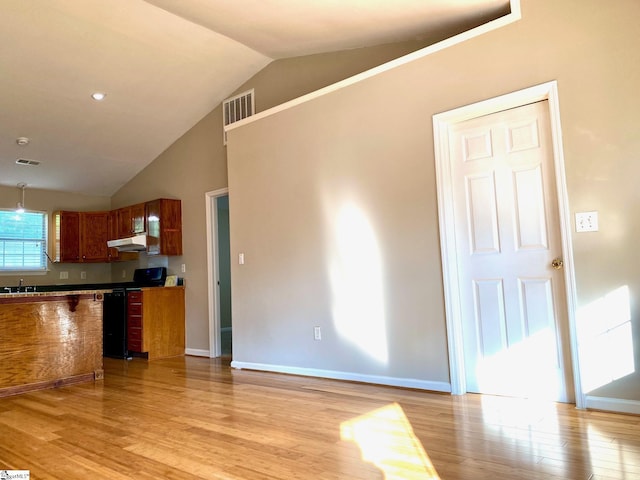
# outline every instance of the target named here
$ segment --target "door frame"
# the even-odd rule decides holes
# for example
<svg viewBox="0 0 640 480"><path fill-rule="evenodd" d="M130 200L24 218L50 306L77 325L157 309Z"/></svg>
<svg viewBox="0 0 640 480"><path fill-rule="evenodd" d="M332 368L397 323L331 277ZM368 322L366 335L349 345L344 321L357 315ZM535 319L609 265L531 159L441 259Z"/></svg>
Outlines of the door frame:
<svg viewBox="0 0 640 480"><path fill-rule="evenodd" d="M556 193L558 201L562 255L564 263L565 289L569 337L569 344L577 408L585 408L585 397L582 391L580 375L576 321L576 309L577 301L571 235L571 224L564 164L557 81L552 81L437 114L433 116L434 146L440 238L448 347L451 388L452 394L463 394L467 392L464 357L461 309L458 281L459 264L455 246L455 224L454 203L449 148L449 129L453 124L539 101L548 100L556 184Z"/></svg>
<svg viewBox="0 0 640 480"><path fill-rule="evenodd" d="M209 343L209 358L221 357L222 353L220 329L221 322L220 317L220 304L219 291L217 287L217 283L219 278L219 268L218 245L217 214L216 201L218 197L228 195L229 188L224 188L205 193L206 207L207 260L208 296Z"/></svg>

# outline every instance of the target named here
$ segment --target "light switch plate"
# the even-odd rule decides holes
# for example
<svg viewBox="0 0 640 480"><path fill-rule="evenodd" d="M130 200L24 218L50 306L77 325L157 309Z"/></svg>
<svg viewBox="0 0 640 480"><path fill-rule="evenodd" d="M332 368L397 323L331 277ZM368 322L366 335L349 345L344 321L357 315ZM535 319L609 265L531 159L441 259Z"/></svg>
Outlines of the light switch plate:
<svg viewBox="0 0 640 480"><path fill-rule="evenodd" d="M575 218L576 232L593 232L599 230L598 221L598 211L592 211L590 212L580 212L575 214Z"/></svg>

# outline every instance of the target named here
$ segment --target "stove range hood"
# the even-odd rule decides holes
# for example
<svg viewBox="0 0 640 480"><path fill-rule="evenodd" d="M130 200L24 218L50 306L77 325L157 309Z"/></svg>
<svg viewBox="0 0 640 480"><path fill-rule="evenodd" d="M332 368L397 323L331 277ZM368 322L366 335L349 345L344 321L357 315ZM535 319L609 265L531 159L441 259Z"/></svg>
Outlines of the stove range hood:
<svg viewBox="0 0 640 480"><path fill-rule="evenodd" d="M110 248L115 248L120 251L145 251L147 246L146 241L146 234L141 234L130 237L121 239L111 240L107 241L107 246Z"/></svg>

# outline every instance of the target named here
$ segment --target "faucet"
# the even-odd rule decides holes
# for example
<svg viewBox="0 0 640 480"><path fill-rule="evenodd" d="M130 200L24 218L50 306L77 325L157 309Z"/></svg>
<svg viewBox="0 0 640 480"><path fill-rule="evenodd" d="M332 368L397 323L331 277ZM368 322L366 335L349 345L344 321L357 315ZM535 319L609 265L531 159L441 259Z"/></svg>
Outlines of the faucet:
<svg viewBox="0 0 640 480"><path fill-rule="evenodd" d="M19 293L21 292L24 280L21 278L19 281L17 289L17 293Z"/></svg>

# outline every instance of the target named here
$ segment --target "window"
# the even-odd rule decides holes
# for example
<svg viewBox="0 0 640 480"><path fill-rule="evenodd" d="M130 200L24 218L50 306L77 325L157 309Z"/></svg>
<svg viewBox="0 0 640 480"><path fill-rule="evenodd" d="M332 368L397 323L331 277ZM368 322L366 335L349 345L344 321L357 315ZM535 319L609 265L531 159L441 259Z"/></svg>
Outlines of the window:
<svg viewBox="0 0 640 480"><path fill-rule="evenodd" d="M30 212L18 213L13 210L0 210L0 271L8 272L15 271L44 271L47 267L46 247L47 243L47 212Z"/></svg>

